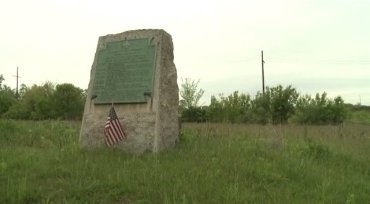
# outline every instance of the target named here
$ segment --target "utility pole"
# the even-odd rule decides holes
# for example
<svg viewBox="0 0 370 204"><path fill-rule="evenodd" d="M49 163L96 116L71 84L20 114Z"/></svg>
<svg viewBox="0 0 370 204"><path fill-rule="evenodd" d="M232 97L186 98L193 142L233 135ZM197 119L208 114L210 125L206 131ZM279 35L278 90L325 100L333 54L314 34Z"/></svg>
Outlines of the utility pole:
<svg viewBox="0 0 370 204"><path fill-rule="evenodd" d="M262 61L262 86L263 94L265 94L265 88L264 73L264 64L265 62L263 56L263 50L261 51Z"/></svg>
<svg viewBox="0 0 370 204"><path fill-rule="evenodd" d="M362 102L361 104L362 101L361 100L361 95L359 95L359 104L361 107Z"/></svg>
<svg viewBox="0 0 370 204"><path fill-rule="evenodd" d="M19 69L17 65L17 71L16 76L13 77L16 77L16 95L17 101L19 99L18 84L18 80L20 77L18 74L18 69Z"/></svg>

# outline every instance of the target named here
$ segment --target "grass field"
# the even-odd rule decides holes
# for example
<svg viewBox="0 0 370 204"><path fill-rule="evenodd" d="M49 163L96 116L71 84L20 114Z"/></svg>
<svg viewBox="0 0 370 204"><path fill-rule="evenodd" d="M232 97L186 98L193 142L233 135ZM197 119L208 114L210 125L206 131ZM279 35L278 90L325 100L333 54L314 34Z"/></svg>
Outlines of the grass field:
<svg viewBox="0 0 370 204"><path fill-rule="evenodd" d="M176 148L156 154L130 155L117 150L107 149L84 150L79 148L78 141L80 123L63 121L16 121L0 120L0 203L368 203L370 199L370 125L346 124L342 127L334 126L297 126L293 125L277 126L214 124L183 124L180 141Z"/></svg>

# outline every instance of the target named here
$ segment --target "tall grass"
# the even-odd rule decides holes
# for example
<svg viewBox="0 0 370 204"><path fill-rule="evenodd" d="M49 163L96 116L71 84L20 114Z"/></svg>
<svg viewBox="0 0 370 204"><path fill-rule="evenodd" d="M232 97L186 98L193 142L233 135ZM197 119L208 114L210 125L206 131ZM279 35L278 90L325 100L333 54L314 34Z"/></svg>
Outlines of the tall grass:
<svg viewBox="0 0 370 204"><path fill-rule="evenodd" d="M274 126L211 124L184 124L179 143L176 148L157 154L130 155L120 151L108 148L87 150L78 147L79 122L43 121L37 122L0 120L0 203L367 203L370 199L370 158L370 126L362 125L346 124L342 127L332 126Z"/></svg>

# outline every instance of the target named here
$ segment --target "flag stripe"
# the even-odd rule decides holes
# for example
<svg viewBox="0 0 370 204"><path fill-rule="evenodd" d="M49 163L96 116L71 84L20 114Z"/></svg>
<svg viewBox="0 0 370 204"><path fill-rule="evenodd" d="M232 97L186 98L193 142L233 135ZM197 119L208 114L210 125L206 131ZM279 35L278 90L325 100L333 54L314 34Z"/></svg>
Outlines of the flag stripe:
<svg viewBox="0 0 370 204"><path fill-rule="evenodd" d="M118 119L112 121L112 126L115 130L117 134L120 134L121 132L119 127L120 125Z"/></svg>
<svg viewBox="0 0 370 204"><path fill-rule="evenodd" d="M106 137L106 141L108 145L112 145L112 142L110 138L108 137L110 136Z"/></svg>
<svg viewBox="0 0 370 204"><path fill-rule="evenodd" d="M114 138L115 142L118 142L119 140L118 136L117 135L114 131L114 129L111 129L110 131L113 138Z"/></svg>
<svg viewBox="0 0 370 204"><path fill-rule="evenodd" d="M120 124L118 126L119 129L122 134L122 138L126 138L126 135L122 128ZM118 119L117 118L117 123L119 123Z"/></svg>
<svg viewBox="0 0 370 204"><path fill-rule="evenodd" d="M117 140L121 137L119 137L119 132L117 131L115 126L113 125L112 124L111 129L112 134Z"/></svg>
<svg viewBox="0 0 370 204"><path fill-rule="evenodd" d="M111 129L108 130L109 134L110 139L111 137L112 143L113 144L115 143L118 142L114 134L113 134Z"/></svg>
<svg viewBox="0 0 370 204"><path fill-rule="evenodd" d="M116 120L112 121L113 127L113 128L118 136L119 136L119 138L123 139L124 137L124 135L119 122L117 118Z"/></svg>
<svg viewBox="0 0 370 204"><path fill-rule="evenodd" d="M110 144L112 143L107 132L107 129L104 130L106 137L105 138L108 145L112 145Z"/></svg>
<svg viewBox="0 0 370 204"><path fill-rule="evenodd" d="M119 131L123 133L123 130L122 129L119 121L118 118L114 121L114 124L116 124L116 126L119 130Z"/></svg>
<svg viewBox="0 0 370 204"><path fill-rule="evenodd" d="M115 130L111 129L111 133L113 138L114 138L115 142L118 142L119 141L119 137L118 136L114 131Z"/></svg>
<svg viewBox="0 0 370 204"><path fill-rule="evenodd" d="M110 133L109 134L109 129L107 129L107 135L108 133L107 137L109 141L110 146L111 145L114 144L114 141Z"/></svg>
<svg viewBox="0 0 370 204"><path fill-rule="evenodd" d="M111 128L114 132L114 133L117 137L120 133L118 130L116 122L116 120L113 120L112 123Z"/></svg>

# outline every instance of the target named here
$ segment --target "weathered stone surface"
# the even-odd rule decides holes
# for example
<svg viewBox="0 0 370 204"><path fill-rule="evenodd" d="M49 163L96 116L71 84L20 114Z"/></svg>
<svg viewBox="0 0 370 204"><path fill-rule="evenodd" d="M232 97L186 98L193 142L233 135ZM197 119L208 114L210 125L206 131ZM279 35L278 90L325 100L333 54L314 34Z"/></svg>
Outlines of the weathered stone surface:
<svg viewBox="0 0 370 204"><path fill-rule="evenodd" d="M178 138L179 129L177 109L178 111L178 95L177 74L175 65L173 61L173 46L171 36L163 30L135 30L112 35L100 36L94 61L91 69L88 93L86 101L80 135L80 145L83 147L94 147L105 146L104 126L111 104L107 103L106 98L96 103L98 97L93 90L96 83L100 83L100 87L105 85L100 82L95 82L96 71L98 66L98 59L102 50L105 49L107 44L133 40L138 39L150 39L150 43L155 47L155 57L153 70L153 86L137 90L146 92L145 100L140 100L132 102L126 101L121 97L119 101L112 100L118 117L127 135L127 138L112 146L129 152L140 153L147 151L151 151L156 152L174 146ZM114 68L121 67L125 69L126 64L130 64L129 72L136 72L132 62L128 62L124 60L119 60L115 62ZM117 90L125 90L125 83L119 80ZM125 79L125 76L120 76L116 79ZM137 84L149 84L138 81ZM134 78L130 83L136 83ZM137 62L138 56L133 57ZM103 66L110 66L108 62ZM118 63L126 63L122 66ZM142 71L145 69L139 68L137 69ZM138 76L138 74L134 73L133 76ZM127 94L121 91L122 95ZM99 92L103 88L99 87ZM121 73L127 73L127 70ZM134 87L129 85L131 89ZM136 95L133 99L137 99ZM147 95L150 91L150 96ZM144 68L148 70L151 68Z"/></svg>

